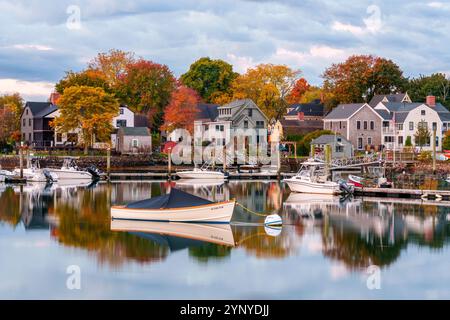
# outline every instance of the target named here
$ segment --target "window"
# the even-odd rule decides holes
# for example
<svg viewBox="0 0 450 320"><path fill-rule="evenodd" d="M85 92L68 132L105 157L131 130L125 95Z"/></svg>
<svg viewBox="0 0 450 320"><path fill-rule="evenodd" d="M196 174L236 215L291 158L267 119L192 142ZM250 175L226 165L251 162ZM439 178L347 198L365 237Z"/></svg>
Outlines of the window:
<svg viewBox="0 0 450 320"><path fill-rule="evenodd" d="M403 129L403 123L400 123L396 124L396 126L398 131L402 131Z"/></svg>
<svg viewBox="0 0 450 320"><path fill-rule="evenodd" d="M264 128L264 121L256 121L256 127L259 128Z"/></svg>
<svg viewBox="0 0 450 320"><path fill-rule="evenodd" d="M374 121L370 121L370 130L374 130Z"/></svg>
<svg viewBox="0 0 450 320"><path fill-rule="evenodd" d="M123 115L124 113L124 109L122 108L120 108L120 114Z"/></svg>
<svg viewBox="0 0 450 320"><path fill-rule="evenodd" d="M126 127L127 125L127 120L119 119L121 120L117 119L119 120L116 120L116 127Z"/></svg>
<svg viewBox="0 0 450 320"><path fill-rule="evenodd" d="M399 145L403 145L403 136L398 136L398 143Z"/></svg>
<svg viewBox="0 0 450 320"><path fill-rule="evenodd" d="M31 127L32 125L32 120L33 119L29 118L28 125L29 126Z"/></svg>
<svg viewBox="0 0 450 320"><path fill-rule="evenodd" d="M247 129L248 127L248 122L246 119L244 122L244 128Z"/></svg>
<svg viewBox="0 0 450 320"><path fill-rule="evenodd" d="M368 129L368 125L367 121L364 121L364 130L367 130Z"/></svg>
<svg viewBox="0 0 450 320"><path fill-rule="evenodd" d="M25 133L23 133L22 136L22 140L25 141Z"/></svg>
<svg viewBox="0 0 450 320"><path fill-rule="evenodd" d="M425 110L421 110L421 115L424 116L425 116L426 113Z"/></svg>
<svg viewBox="0 0 450 320"><path fill-rule="evenodd" d="M361 129L361 125L360 121L357 121L357 130L360 130Z"/></svg>
<svg viewBox="0 0 450 320"><path fill-rule="evenodd" d="M372 145L372 138L370 137L367 138L367 143L368 145Z"/></svg>
<svg viewBox="0 0 450 320"><path fill-rule="evenodd" d="M252 113L253 109L248 109L248 116L251 117L252 117Z"/></svg>
<svg viewBox="0 0 450 320"><path fill-rule="evenodd" d="M132 147L137 148L138 146L138 140L136 139L132 139Z"/></svg>
<svg viewBox="0 0 450 320"><path fill-rule="evenodd" d="M434 122L432 124L432 130L437 130L437 124L438 123Z"/></svg>
<svg viewBox="0 0 450 320"><path fill-rule="evenodd" d="M344 148L345 147L336 145L335 150L336 153L340 153L344 152Z"/></svg>
<svg viewBox="0 0 450 320"><path fill-rule="evenodd" d="M28 139L31 143L32 139L32 135L33 134L29 133L29 139Z"/></svg>
<svg viewBox="0 0 450 320"><path fill-rule="evenodd" d="M418 128L428 128L428 123L426 121L422 121L418 123Z"/></svg>
<svg viewBox="0 0 450 320"><path fill-rule="evenodd" d="M414 130L414 122L409 122L409 130L412 131Z"/></svg>
<svg viewBox="0 0 450 320"><path fill-rule="evenodd" d="M23 119L22 124L24 128L26 125L26 119Z"/></svg>
<svg viewBox="0 0 450 320"><path fill-rule="evenodd" d="M342 123L343 122L339 121L339 129L342 129Z"/></svg>
<svg viewBox="0 0 450 320"><path fill-rule="evenodd" d="M28 110L27 108L25 114L28 115Z"/></svg>
<svg viewBox="0 0 450 320"><path fill-rule="evenodd" d="M394 142L394 137L392 136L385 136L384 138L384 142L386 143L390 143Z"/></svg>
<svg viewBox="0 0 450 320"><path fill-rule="evenodd" d="M220 131L223 132L224 130L224 125L216 125L216 131Z"/></svg>
<svg viewBox="0 0 450 320"><path fill-rule="evenodd" d="M361 138L358 138L358 148L360 151L363 147L363 138L359 137Z"/></svg>
<svg viewBox="0 0 450 320"><path fill-rule="evenodd" d="M57 133L56 137L56 141L58 142L62 142L62 133Z"/></svg>

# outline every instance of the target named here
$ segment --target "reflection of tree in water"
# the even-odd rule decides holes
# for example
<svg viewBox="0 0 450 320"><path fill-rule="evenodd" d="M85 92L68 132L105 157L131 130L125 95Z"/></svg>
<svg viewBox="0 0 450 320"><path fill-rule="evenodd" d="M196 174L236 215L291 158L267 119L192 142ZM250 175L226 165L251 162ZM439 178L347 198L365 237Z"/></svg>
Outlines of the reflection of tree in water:
<svg viewBox="0 0 450 320"><path fill-rule="evenodd" d="M207 262L211 260L220 260L229 257L232 249L233 248L229 246L219 245L211 243L204 243L203 245L197 246L189 247L189 255L194 258L201 262Z"/></svg>
<svg viewBox="0 0 450 320"><path fill-rule="evenodd" d="M128 258L142 263L154 261L158 261L165 258L168 253L168 249L138 236L123 232L112 232L110 229L110 215L109 190L103 188L99 188L95 190L80 190L80 195L77 202L73 203L61 201L57 205L55 212L59 219L59 225L52 230L52 235L62 244L81 248L96 252L101 262L106 262L116 266L125 262Z"/></svg>
<svg viewBox="0 0 450 320"><path fill-rule="evenodd" d="M20 203L20 199L19 195L14 192L13 188L8 187L7 189L0 194L0 222L3 222L15 227L19 224L21 220Z"/></svg>

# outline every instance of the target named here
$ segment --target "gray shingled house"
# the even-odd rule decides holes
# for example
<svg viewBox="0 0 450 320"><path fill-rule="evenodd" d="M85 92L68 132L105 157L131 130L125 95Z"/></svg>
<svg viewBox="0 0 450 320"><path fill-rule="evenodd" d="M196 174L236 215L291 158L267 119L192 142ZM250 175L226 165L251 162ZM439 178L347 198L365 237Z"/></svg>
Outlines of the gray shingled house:
<svg viewBox="0 0 450 320"><path fill-rule="evenodd" d="M50 124L53 118L48 116L58 108L50 102L27 102L22 112L20 120L21 126L21 139L26 143L34 146L38 148L41 147L49 147L53 146L54 140L54 131Z"/></svg>
<svg viewBox="0 0 450 320"><path fill-rule="evenodd" d="M151 152L152 148L152 139L150 131L147 127L122 127L118 129L117 138L116 151L123 153L147 153Z"/></svg>
<svg viewBox="0 0 450 320"><path fill-rule="evenodd" d="M314 145L317 153L317 151L323 154L326 145L330 145L332 152L332 158L349 158L353 157L353 147L350 141L339 135L322 135L317 138L311 141L311 145Z"/></svg>

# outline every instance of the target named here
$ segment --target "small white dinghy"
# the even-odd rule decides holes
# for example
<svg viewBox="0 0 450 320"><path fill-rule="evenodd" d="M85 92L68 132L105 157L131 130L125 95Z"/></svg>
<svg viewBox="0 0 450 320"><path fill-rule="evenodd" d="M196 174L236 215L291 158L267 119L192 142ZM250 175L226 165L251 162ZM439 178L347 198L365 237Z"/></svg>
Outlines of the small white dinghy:
<svg viewBox="0 0 450 320"><path fill-rule="evenodd" d="M225 176L223 172L210 170L202 168L194 168L193 170L183 171L178 171L176 174L182 179L213 179L224 180Z"/></svg>
<svg viewBox="0 0 450 320"><path fill-rule="evenodd" d="M214 223L230 223L235 204L235 199L222 202L214 202L198 197L175 188L171 188L170 192L165 195L136 202L123 206L113 206L111 209L111 218L114 219L148 221L177 222Z"/></svg>

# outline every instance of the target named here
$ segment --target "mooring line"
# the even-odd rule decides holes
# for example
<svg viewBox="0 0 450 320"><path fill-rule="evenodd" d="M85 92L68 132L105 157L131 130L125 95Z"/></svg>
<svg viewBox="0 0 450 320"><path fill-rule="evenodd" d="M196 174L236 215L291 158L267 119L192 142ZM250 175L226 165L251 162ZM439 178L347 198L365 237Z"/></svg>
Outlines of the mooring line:
<svg viewBox="0 0 450 320"><path fill-rule="evenodd" d="M266 217L272 214L269 213L267 214L258 213L248 208L236 201L236 204L243 208L245 210L249 212L258 216Z"/></svg>

